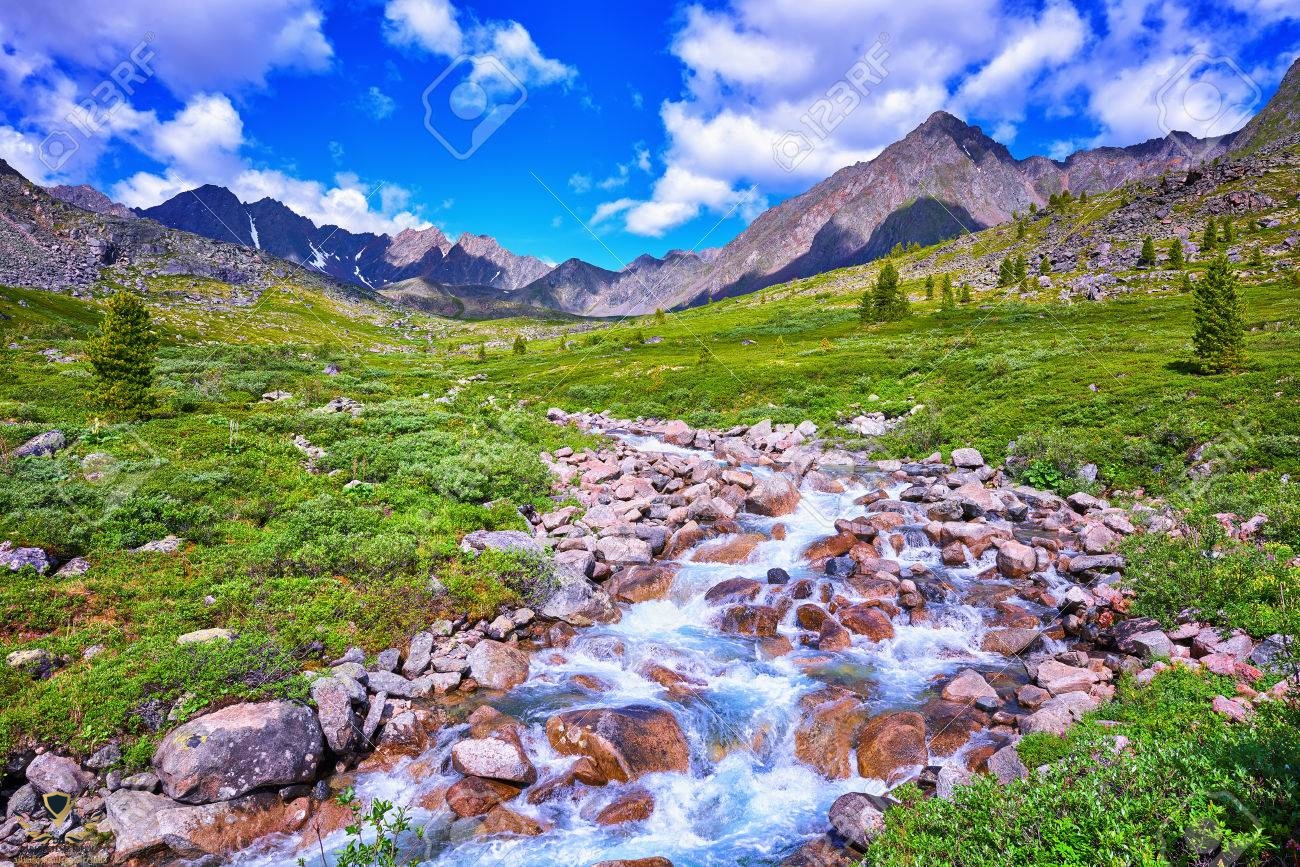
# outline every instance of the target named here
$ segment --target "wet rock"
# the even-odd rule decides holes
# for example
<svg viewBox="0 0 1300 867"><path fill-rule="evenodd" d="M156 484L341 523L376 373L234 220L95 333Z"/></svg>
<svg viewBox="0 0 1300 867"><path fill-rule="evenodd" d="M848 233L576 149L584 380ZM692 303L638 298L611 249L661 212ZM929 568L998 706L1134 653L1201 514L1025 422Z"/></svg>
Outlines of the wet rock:
<svg viewBox="0 0 1300 867"><path fill-rule="evenodd" d="M980 673L972 669L965 669L944 687L941 694L944 700L956 702L962 702L973 705L983 699L992 699L995 703L998 699L998 693L985 679Z"/></svg>
<svg viewBox="0 0 1300 867"><path fill-rule="evenodd" d="M891 786L906 777L910 772L927 763L926 730L924 718L913 710L884 714L871 719L862 730L857 750L858 772L864 778L881 779Z"/></svg>
<svg viewBox="0 0 1300 867"><path fill-rule="evenodd" d="M152 761L166 794L175 800L197 804L228 800L264 786L281 786L312 781L323 752L322 733L314 713L304 706L285 701L233 705L185 723L164 737Z"/></svg>
<svg viewBox="0 0 1300 867"><path fill-rule="evenodd" d="M1015 579L1028 577L1037 570L1037 555L1032 547L1013 540L1008 540L1001 543L996 559L996 564L999 571L1004 577Z"/></svg>
<svg viewBox="0 0 1300 867"><path fill-rule="evenodd" d="M711 587L705 594L705 601L711 605L718 605L731 602L745 602L753 600L763 589L763 585L756 580L739 577L725 580Z"/></svg>
<svg viewBox="0 0 1300 867"><path fill-rule="evenodd" d="M727 537L703 544L695 549L690 558L693 562L728 564L738 564L747 562L753 551L768 539L763 534L747 533Z"/></svg>
<svg viewBox="0 0 1300 867"><path fill-rule="evenodd" d="M475 836L499 836L503 835L533 837L544 833L547 829L535 819L510 810L498 804L488 811L475 831Z"/></svg>
<svg viewBox="0 0 1300 867"><path fill-rule="evenodd" d="M597 824L609 826L647 819L654 812L655 800L651 792L641 787L633 787L619 795L596 815L595 820Z"/></svg>
<svg viewBox="0 0 1300 867"><path fill-rule="evenodd" d="M925 720L929 738L929 752L935 756L950 756L966 745L974 733L987 727L990 721L989 715L972 703L950 701L937 697L926 703L919 711Z"/></svg>
<svg viewBox="0 0 1300 867"><path fill-rule="evenodd" d="M106 816L102 828L113 833L115 860L120 861L139 856L149 863L169 862L174 859L156 857L158 853L169 851L184 861L210 863L213 856L244 849L269 834L290 835L301 831L309 821L323 836L332 833L348 823L351 813L329 800L313 806L306 797L284 802L276 792L260 792L229 801L195 806L178 803L165 797L142 791L118 789L105 800Z"/></svg>
<svg viewBox="0 0 1300 867"><path fill-rule="evenodd" d="M481 685L489 689L508 690L528 680L529 658L527 653L514 646L489 639L483 639L471 650L467 658L470 668L471 677Z"/></svg>
<svg viewBox="0 0 1300 867"><path fill-rule="evenodd" d="M563 568L557 568L556 576L558 584L537 611L541 616L553 620L561 620L574 626L585 627L601 622L609 622L617 619L618 614L611 602L607 592L596 587L582 574Z"/></svg>
<svg viewBox="0 0 1300 867"><path fill-rule="evenodd" d="M629 705L624 707L570 711L551 717L546 724L547 737L552 747L562 754L584 756L592 760L600 778L607 782L627 782L647 773L663 771L687 772L690 766L690 752L683 732L673 714L661 708L648 705Z"/></svg>
<svg viewBox="0 0 1300 867"><path fill-rule="evenodd" d="M1030 628L1003 628L987 631L981 642L981 649L986 652L997 653L1007 656L1014 656L1020 654L1031 647L1040 637L1039 630Z"/></svg>
<svg viewBox="0 0 1300 867"><path fill-rule="evenodd" d="M800 701L801 717L795 732L795 755L801 761L812 766L828 779L847 779L852 772L851 757L860 731L868 716L866 708L857 694L838 687L827 687L804 696Z"/></svg>
<svg viewBox="0 0 1300 867"><path fill-rule="evenodd" d="M635 603L667 597L671 588L675 574L672 569L656 566L633 566L614 575L605 585L605 590L611 598L624 602Z"/></svg>
<svg viewBox="0 0 1300 867"><path fill-rule="evenodd" d="M827 652L839 652L849 649L852 645L852 634L833 617L828 616L823 622L819 630L817 645L818 649Z"/></svg>
<svg viewBox="0 0 1300 867"><path fill-rule="evenodd" d="M730 606L724 610L718 627L721 631L733 634L767 638L775 637L780 619L780 611L772 606L739 604Z"/></svg>
<svg viewBox="0 0 1300 867"><path fill-rule="evenodd" d="M645 661L638 666L637 673L643 677L659 684L665 688L669 698L678 701L698 695L707 689L708 685L706 681L678 672L671 668L652 661Z"/></svg>
<svg viewBox="0 0 1300 867"><path fill-rule="evenodd" d="M844 627L857 634L862 635L874 642L892 639L895 634L893 623L881 608L872 604L862 603L840 611L839 618Z"/></svg>
<svg viewBox="0 0 1300 867"><path fill-rule="evenodd" d="M879 797L859 792L849 792L837 798L829 810L829 820L832 827L842 836L860 849L865 849L885 828L884 810L885 802Z"/></svg>
<svg viewBox="0 0 1300 867"><path fill-rule="evenodd" d="M521 790L520 786L501 781L472 776L467 776L456 782L447 790L446 797L447 805L456 816L462 818L484 815L498 805L517 797Z"/></svg>
<svg viewBox="0 0 1300 867"><path fill-rule="evenodd" d="M652 857L635 859L623 859L603 861L595 863L590 867L673 867L673 863L669 859L656 856Z"/></svg>
<svg viewBox="0 0 1300 867"><path fill-rule="evenodd" d="M537 778L536 770L524 751L517 735L504 735L499 737L471 738L460 741L453 745L451 751L452 763L457 771L467 776L476 776L526 785L533 783Z"/></svg>
<svg viewBox="0 0 1300 867"><path fill-rule="evenodd" d="M849 855L826 836L821 836L803 845L794 853L781 861L779 867L852 867L859 860Z"/></svg>
<svg viewBox="0 0 1300 867"><path fill-rule="evenodd" d="M782 474L774 474L757 479L754 486L748 493L745 505L748 511L755 514L772 517L779 517L793 513L798 505L800 497L798 490L793 481Z"/></svg>

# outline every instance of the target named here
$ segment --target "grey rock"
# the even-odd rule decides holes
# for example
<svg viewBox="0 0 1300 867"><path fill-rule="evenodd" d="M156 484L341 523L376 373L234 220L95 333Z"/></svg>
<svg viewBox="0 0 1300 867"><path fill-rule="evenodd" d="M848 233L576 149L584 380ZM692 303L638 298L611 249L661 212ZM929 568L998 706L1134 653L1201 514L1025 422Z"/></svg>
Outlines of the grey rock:
<svg viewBox="0 0 1300 867"><path fill-rule="evenodd" d="M314 703L320 728L330 749L337 753L348 753L356 747L360 731L360 724L352 708L352 700L348 688L336 677L319 678L311 684L311 695Z"/></svg>
<svg viewBox="0 0 1300 867"><path fill-rule="evenodd" d="M30 439L14 450L13 456L17 458L50 456L65 447L66 441L63 433L58 430L51 430L36 436Z"/></svg>
<svg viewBox="0 0 1300 867"><path fill-rule="evenodd" d="M163 738L152 763L162 783L164 793L176 800L197 804L231 799L263 786L280 786L312 781L321 759L324 745L316 716L309 708L286 700L234 705L184 723Z"/></svg>
<svg viewBox="0 0 1300 867"><path fill-rule="evenodd" d="M42 795L54 792L63 792L75 797L84 793L94 778L93 774L83 770L75 760L47 752L35 757L26 769L26 780Z"/></svg>
<svg viewBox="0 0 1300 867"><path fill-rule="evenodd" d="M493 531L477 530L468 534L462 539L461 547L465 552L481 551L487 549L502 551L516 551L540 557L546 553L541 543L527 532L512 530Z"/></svg>
<svg viewBox="0 0 1300 867"><path fill-rule="evenodd" d="M1003 785L1007 785L1015 780L1026 779L1028 775L1028 770L1024 765L1017 752L1014 743L1003 747L991 756L987 762L990 773Z"/></svg>
<svg viewBox="0 0 1300 867"><path fill-rule="evenodd" d="M402 669L402 674L409 678L417 677L428 669L433 647L434 637L430 632L419 632L412 637Z"/></svg>
<svg viewBox="0 0 1300 867"><path fill-rule="evenodd" d="M17 571L27 566L31 566L39 573L43 574L49 570L52 565L51 560L42 549L33 547L14 547L9 541L0 542L0 568L7 568L12 571Z"/></svg>
<svg viewBox="0 0 1300 867"><path fill-rule="evenodd" d="M864 848L885 829L884 802L879 797L859 792L850 792L838 797L833 803L829 811L829 820L832 827L842 836L860 848Z"/></svg>
<svg viewBox="0 0 1300 867"><path fill-rule="evenodd" d="M468 655L471 675L478 683L490 689L507 690L527 681L529 666L529 655L515 646L488 639L479 642Z"/></svg>

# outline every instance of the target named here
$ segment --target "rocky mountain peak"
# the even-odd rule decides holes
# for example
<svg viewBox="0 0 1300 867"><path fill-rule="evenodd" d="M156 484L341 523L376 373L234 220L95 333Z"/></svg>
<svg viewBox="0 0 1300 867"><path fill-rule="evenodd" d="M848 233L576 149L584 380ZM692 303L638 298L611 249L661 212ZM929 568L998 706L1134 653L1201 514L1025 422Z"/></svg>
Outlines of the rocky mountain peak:
<svg viewBox="0 0 1300 867"><path fill-rule="evenodd" d="M86 184L79 185L59 185L46 188L50 195L59 200L93 213L125 219L137 219L138 215L125 205L114 201L98 190Z"/></svg>

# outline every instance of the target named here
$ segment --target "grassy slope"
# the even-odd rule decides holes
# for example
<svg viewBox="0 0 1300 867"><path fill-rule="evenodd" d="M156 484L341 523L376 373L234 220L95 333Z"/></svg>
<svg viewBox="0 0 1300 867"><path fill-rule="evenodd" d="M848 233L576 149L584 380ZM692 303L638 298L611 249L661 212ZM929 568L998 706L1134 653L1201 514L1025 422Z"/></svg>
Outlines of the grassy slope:
<svg viewBox="0 0 1300 867"><path fill-rule="evenodd" d="M899 414L924 406L900 431L872 445L885 454L918 456L940 447L974 443L996 461L1012 441L1065 489L1080 462L1095 461L1110 487L1143 486L1186 499L1188 452L1209 443L1221 474L1201 495L1200 512L1268 506L1272 541L1300 548L1300 505L1278 474L1300 470L1300 390L1294 381L1300 294L1289 279L1292 257L1245 276L1249 366L1237 375L1201 376L1190 367L1190 301L1164 276L1120 274L1135 291L1104 303L1058 303L1055 286L1024 298L977 288L973 304L945 312L922 300L920 275L959 264L987 271L1008 251L1033 255L1048 230L1043 218L1018 242L1009 226L897 258L915 314L900 323L861 326L856 306L879 266L846 269L688 311L615 323L454 322L281 285L250 307L213 312L176 300L179 292L223 293L182 279L159 285L158 323L166 342L160 361L160 411L140 422L97 418L85 363L52 364L38 352L49 346L74 354L99 320L96 305L50 294L0 288L0 345L5 375L0 388L0 437L9 446L57 424L73 444L55 461L6 462L0 475L0 537L91 558L96 568L78 581L27 577L5 584L0 652L39 645L69 660L55 678L37 683L6 669L0 677L0 748L37 740L85 750L125 732L136 762L148 757L150 726L180 698L179 717L231 695L301 694L300 660L357 643L377 651L437 616L468 608L479 614L527 586L527 564L503 561L469 563L454 550L458 535L477 526L519 526L513 503L544 503L546 480L533 456L538 449L583 441L540 420L546 405L613 410L616 414L678 416L699 424L812 418L825 425L861 410ZM233 645L178 649L176 634L223 625L242 634ZM123 550L172 531L191 541L179 558L138 555ZM308 474L291 438L299 432L330 451L323 468L339 475ZM1122 191L1064 215L1085 235L1099 214L1120 205ZM359 421L310 411L341 393L368 405ZM108 453L119 463L106 482L86 481L78 459ZM957 842L930 827L917 864ZM1036 811L1067 791L1029 785L1025 803ZM1243 236L1242 244L1274 243L1296 223L1290 214L1280 229ZM486 374L448 405L433 402L461 378ZM1167 598L1171 576L1139 565L1138 570ZM259 394L276 387L294 393L292 402L263 406ZM519 333L529 338L522 356L506 349ZM430 574L449 588L450 597L430 593ZM353 476L367 483L349 493L341 488ZM81 653L95 644L107 649L89 661ZM328 361L341 366L337 378L320 372Z"/></svg>

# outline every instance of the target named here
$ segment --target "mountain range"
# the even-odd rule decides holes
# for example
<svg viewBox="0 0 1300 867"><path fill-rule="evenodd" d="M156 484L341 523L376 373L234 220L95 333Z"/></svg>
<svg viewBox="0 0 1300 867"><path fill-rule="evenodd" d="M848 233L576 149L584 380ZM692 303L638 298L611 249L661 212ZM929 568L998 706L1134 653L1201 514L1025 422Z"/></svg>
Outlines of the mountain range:
<svg viewBox="0 0 1300 867"><path fill-rule="evenodd" d="M352 232L333 225L318 226L272 198L245 205L225 187L209 185L182 193L155 207L131 212L89 187L51 187L50 194L81 208L117 218L142 217L181 231L258 250L370 291L390 286L389 295L439 311L457 306L450 299L466 299L471 307L540 308L586 316L628 315L678 308L880 258L897 244L928 244L1002 223L1065 190L1075 194L1108 191L1133 180L1185 169L1233 150L1253 149L1296 126L1300 92L1300 61L1295 62L1270 101L1242 131L1215 139L1199 139L1181 131L1127 147L1105 147L1080 151L1061 161L1035 155L1021 160L979 129L942 110L871 160L843 168L805 192L770 208L723 248L696 252L672 251L661 258L643 255L616 272L574 258L552 267L538 258L514 254L488 235L462 234L454 243L436 228L405 230L394 236Z"/></svg>

